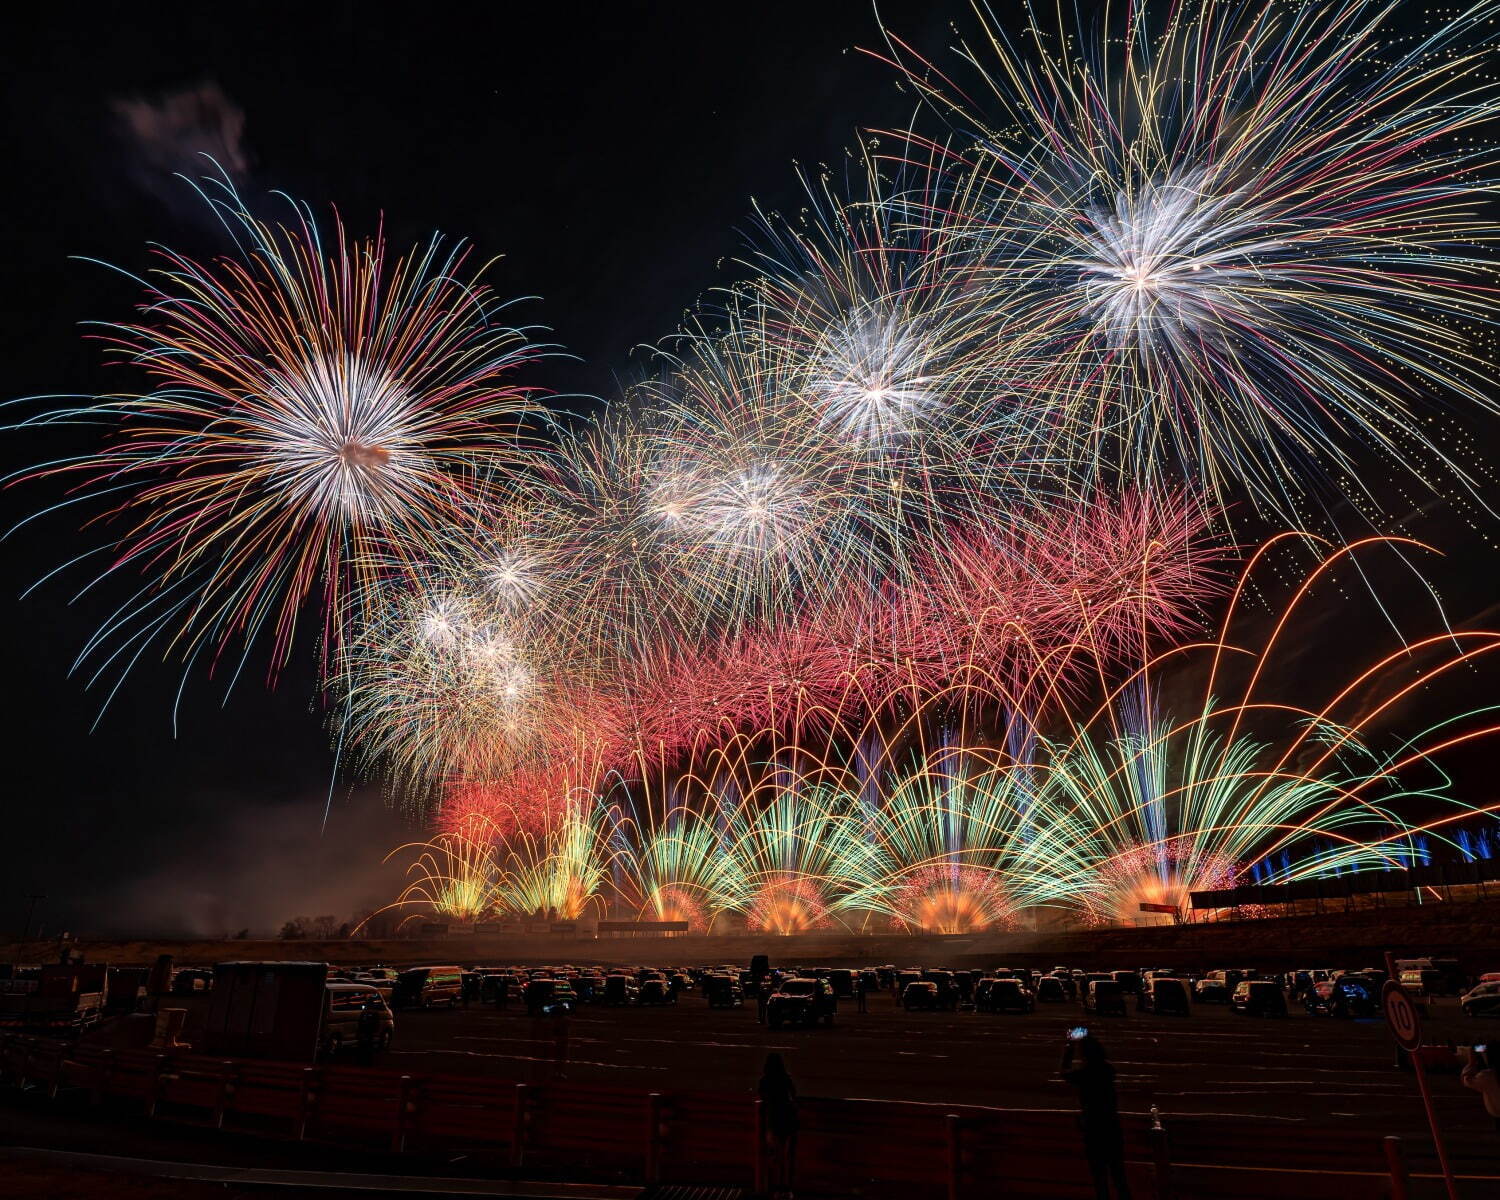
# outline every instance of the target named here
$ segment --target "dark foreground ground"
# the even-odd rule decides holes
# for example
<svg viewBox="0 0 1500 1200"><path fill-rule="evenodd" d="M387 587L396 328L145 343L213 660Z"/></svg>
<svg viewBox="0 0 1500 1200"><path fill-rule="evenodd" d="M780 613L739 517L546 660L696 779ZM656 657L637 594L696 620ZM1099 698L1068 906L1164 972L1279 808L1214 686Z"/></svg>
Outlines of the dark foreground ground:
<svg viewBox="0 0 1500 1200"><path fill-rule="evenodd" d="M502 1012L490 1006L399 1013L395 1045L377 1065L414 1074L451 1071L538 1082L565 1072L567 1079L667 1092L676 1089L750 1091L769 1050L782 1053L803 1095L982 1105L1008 1109L1072 1109L1073 1097L1056 1073L1065 1029L1084 1019L1075 1005L1046 1006L1026 1017L971 1013L904 1013L885 993L870 997L867 1014L844 1002L833 1029L769 1029L757 1023L755 1007L711 1011L695 993L670 1008L583 1008L568 1021L566 1061L559 1061L557 1025L533 1020L515 1005ZM1088 1022L1117 1065L1122 1109L1134 1113L1158 1106L1170 1131L1173 1114L1216 1114L1243 1122L1246 1143L1264 1139L1267 1161L1275 1163L1278 1132L1290 1129L1355 1129L1404 1137L1414 1170L1433 1170L1426 1122L1413 1076L1395 1068L1390 1037L1380 1020L1342 1021L1295 1013L1282 1020L1244 1019L1219 1007L1199 1006L1188 1019L1139 1015ZM463 1161L378 1163L368 1156L149 1123L60 1110L33 1096L0 1104L0 1143L184 1161L338 1170L464 1173ZM147 1181L21 1162L0 1155L0 1196L198 1198L250 1194L232 1185ZM1488 1196L1500 1171L1500 1138L1476 1094L1463 1088L1454 1074L1432 1074L1434 1102L1464 1183L1460 1196ZM1436 1001L1427 1024L1429 1042L1500 1040L1500 1021L1465 1021L1452 1001Z"/></svg>
<svg viewBox="0 0 1500 1200"><path fill-rule="evenodd" d="M865 1015L843 1001L834 1028L770 1030L758 1024L753 1003L740 1010L712 1010L694 993L669 1008L583 1008L568 1021L566 1077L650 1090L751 1090L769 1050L781 1052L802 1094L1033 1109L1071 1109L1075 1099L1057 1074L1065 1030L1085 1019L1076 1005L1041 1006L1031 1015L903 1012L886 993L870 997ZM1380 1019L1352 1021L1310 1017L1298 1011L1280 1020L1240 1017L1219 1006L1198 1006L1188 1019L1142 1014L1088 1021L1115 1063L1123 1111L1231 1115L1273 1133L1284 1124L1344 1125L1427 1142L1424 1111L1412 1075L1395 1067L1391 1038ZM472 1072L540 1082L557 1070L557 1028L548 1020L534 1021L513 1005L507 1011L476 1005L466 1009L398 1013L396 1041L380 1065L407 1072ZM1443 1127L1464 1147L1500 1154L1500 1142L1477 1094L1461 1086L1456 1074L1431 1074L1432 1089ZM1429 1042L1500 1040L1500 1021L1465 1020L1452 1000L1436 1002L1427 1026Z"/></svg>

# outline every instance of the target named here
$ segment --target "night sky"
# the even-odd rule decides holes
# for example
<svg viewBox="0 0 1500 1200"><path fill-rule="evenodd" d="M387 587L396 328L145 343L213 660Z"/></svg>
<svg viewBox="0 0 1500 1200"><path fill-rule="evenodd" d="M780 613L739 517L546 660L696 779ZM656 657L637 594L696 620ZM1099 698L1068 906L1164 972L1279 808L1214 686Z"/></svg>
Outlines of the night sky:
<svg viewBox="0 0 1500 1200"><path fill-rule="evenodd" d="M579 362L558 361L530 377L561 392L609 396L637 366L631 349L666 335L698 294L728 278L752 195L771 207L797 203L793 163L838 162L856 127L902 122L911 105L887 68L850 48L880 44L872 7L851 3L462 5L443 10L346 4L32 6L7 22L3 127L7 183L0 191L0 258L8 286L0 396L97 392L117 385L78 323L129 317L138 290L88 257L140 272L151 240L203 255L222 248L201 204L171 172L197 173L196 150L239 160L238 186L262 215L276 211L262 193L279 188L365 233L382 214L393 247L442 233L471 238L479 256L505 255L488 276L499 295L538 296L523 318L547 325ZM77 572L22 601L16 594L65 555L91 544L55 520L5 543L4 644L12 707L6 726L8 872L0 886L0 929L20 926L27 892L48 893L38 912L49 928L268 926L295 912L346 911L389 890L372 863L413 831L371 790L337 789L327 835L319 836L333 757L305 653L270 694L251 679L220 708L222 688L192 679L174 739L170 715L179 678L172 665L144 661L93 732L103 696L66 671L107 606L70 598L87 576ZM921 3L881 7L917 44L943 46L948 25ZM0 447L7 470L70 448L67 436L9 436ZM199 126L186 133L157 118L145 137L129 116L175 95ZM1 495L7 526L52 496L35 486Z"/></svg>
<svg viewBox="0 0 1500 1200"><path fill-rule="evenodd" d="M548 325L579 362L555 361L530 378L564 392L609 396L638 366L631 349L665 336L698 295L729 278L752 196L774 209L798 204L793 163L839 162L857 129L904 124L912 103L889 68L853 50L881 44L875 13L865 0L724 4L553 3L399 7L352 3L32 6L7 18L0 127L7 181L0 191L0 271L6 276L0 397L96 393L117 385L78 323L129 317L137 288L87 257L142 271L153 239L201 256L223 248L201 204L172 172L198 173L193 154L206 149L232 164L241 192L262 216L275 211L263 194L279 188L365 233L381 215L396 248L438 231L474 240L479 257L505 255L487 278L500 295L537 295L523 319ZM86 576L78 571L19 600L24 587L90 542L56 519L23 530L5 543L0 625L11 705L4 727L6 870L0 885L0 929L20 928L28 892L46 892L39 914L48 929L264 929L297 912L341 915L391 892L379 855L414 832L373 790L337 786L326 834L319 834L334 756L315 694L310 648L269 693L250 677L223 704L222 687L191 679L173 732L176 667L144 660L94 729L104 698L66 670L109 606L104 598L68 603ZM882 2L881 19L918 47L940 54L959 6ZM1451 580L1450 609L1462 622L1490 604L1489 571L1476 556ZM7 470L78 447L78 434L6 435L0 448ZM36 486L0 493L7 527L52 496ZM1465 527L1447 545L1460 554L1490 540Z"/></svg>

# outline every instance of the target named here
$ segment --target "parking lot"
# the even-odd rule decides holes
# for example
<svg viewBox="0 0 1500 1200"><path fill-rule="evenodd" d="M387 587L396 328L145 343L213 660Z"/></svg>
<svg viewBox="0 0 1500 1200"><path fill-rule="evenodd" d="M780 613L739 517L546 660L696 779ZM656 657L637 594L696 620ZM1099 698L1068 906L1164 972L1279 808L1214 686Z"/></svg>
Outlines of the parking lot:
<svg viewBox="0 0 1500 1200"><path fill-rule="evenodd" d="M585 1005L567 1020L565 1065L559 1065L559 1030L554 1018L531 1019L514 999L504 1012L487 1005L397 1013L396 1039L380 1065L412 1072L474 1072L539 1082L562 1070L569 1079L651 1089L753 1089L767 1051L781 1051L802 1094L1030 1109L1068 1109L1074 1100L1057 1071L1066 1029L1084 1019L1076 1003L1042 1005L1031 1015L903 1011L887 993L873 994L863 1015L843 1000L833 1029L768 1028L757 1023L753 999L740 1009L714 1010L694 991L673 1006L614 1008ZM1272 1131L1281 1123L1344 1125L1412 1137L1414 1152L1426 1139L1426 1123L1414 1078L1394 1065L1393 1045L1381 1019L1351 1020L1307 1016L1297 1008L1285 1019L1250 1018L1202 1004L1187 1018L1138 1014L1087 1021L1116 1064L1122 1108L1128 1111L1241 1116ZM1481 1150L1496 1137L1478 1095L1462 1087L1455 1073L1430 1074L1438 1115L1460 1149ZM1428 1022L1429 1042L1500 1039L1500 1021L1464 1020L1452 1000L1435 1004Z"/></svg>

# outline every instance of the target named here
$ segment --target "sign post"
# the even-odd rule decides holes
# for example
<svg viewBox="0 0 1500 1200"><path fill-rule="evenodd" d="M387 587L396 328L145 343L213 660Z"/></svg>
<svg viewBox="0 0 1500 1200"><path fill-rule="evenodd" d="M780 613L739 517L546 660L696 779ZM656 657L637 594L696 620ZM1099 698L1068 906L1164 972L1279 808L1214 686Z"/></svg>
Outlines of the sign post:
<svg viewBox="0 0 1500 1200"><path fill-rule="evenodd" d="M1399 1047L1407 1053L1415 1074L1444 1180L1449 1200L1457 1200L1456 1186L1432 1104L1423 1061L1420 1051L1422 1044L1421 1020L1417 1007L1401 984L1394 977L1387 979L1382 991L1382 1007L1386 1021Z"/></svg>

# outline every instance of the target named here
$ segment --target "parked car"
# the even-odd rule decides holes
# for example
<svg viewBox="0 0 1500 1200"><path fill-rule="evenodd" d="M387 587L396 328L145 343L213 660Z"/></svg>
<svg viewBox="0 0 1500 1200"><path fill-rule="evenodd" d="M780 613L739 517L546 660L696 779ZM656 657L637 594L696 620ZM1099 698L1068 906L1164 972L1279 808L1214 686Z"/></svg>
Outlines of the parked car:
<svg viewBox="0 0 1500 1200"><path fill-rule="evenodd" d="M702 989L709 1008L733 1008L743 1006L743 990L737 980L727 975L705 975L702 981Z"/></svg>
<svg viewBox="0 0 1500 1200"><path fill-rule="evenodd" d="M528 1015L533 1017L559 1015L572 1012L577 1007L577 997L569 981L565 979L533 978L526 986L523 995Z"/></svg>
<svg viewBox="0 0 1500 1200"><path fill-rule="evenodd" d="M641 984L637 1002L642 1006L662 1006L676 1004L677 994L671 987L669 981L656 978L646 980Z"/></svg>
<svg viewBox="0 0 1500 1200"><path fill-rule="evenodd" d="M937 985L937 1007L952 1011L956 1011L962 999L962 994L953 972L945 970L922 971L922 979Z"/></svg>
<svg viewBox="0 0 1500 1200"><path fill-rule="evenodd" d="M1125 994L1119 983L1112 979L1096 979L1089 983L1083 997L1083 1010L1102 1016L1127 1016Z"/></svg>
<svg viewBox="0 0 1500 1200"><path fill-rule="evenodd" d="M814 978L790 978L783 981L775 992L768 998L767 1021L770 1028L777 1028L784 1024L811 1026L821 1022L828 1026L833 1026L837 1002L830 983L826 980Z"/></svg>
<svg viewBox="0 0 1500 1200"><path fill-rule="evenodd" d="M595 974L581 974L572 980L572 985L580 1003L585 1004L593 1004L601 1001L605 985L605 977Z"/></svg>
<svg viewBox="0 0 1500 1200"><path fill-rule="evenodd" d="M1174 1015L1186 1017L1191 1015L1188 986L1182 979L1157 975L1153 975L1142 983L1142 989L1138 996L1138 1010L1145 1012L1151 1012L1161 1015Z"/></svg>
<svg viewBox="0 0 1500 1200"><path fill-rule="evenodd" d="M1482 982L1461 996L1460 1007L1465 1016L1471 1017L1490 1016L1500 1016L1500 981Z"/></svg>
<svg viewBox="0 0 1500 1200"><path fill-rule="evenodd" d="M956 1011L963 1005L965 998L963 987L962 973L945 970L931 973L924 972L924 977L938 984L940 1003L945 1009ZM968 995L972 996L972 986Z"/></svg>
<svg viewBox="0 0 1500 1200"><path fill-rule="evenodd" d="M986 976L981 978L975 986L973 994L973 1006L978 1011L990 1011L990 997L994 987L998 980L994 977Z"/></svg>
<svg viewBox="0 0 1500 1200"><path fill-rule="evenodd" d="M1052 976L1044 976L1037 982L1035 997L1038 1002L1047 1003L1056 1003L1063 1002L1069 998L1067 990L1061 980Z"/></svg>
<svg viewBox="0 0 1500 1200"><path fill-rule="evenodd" d="M392 1008L429 1008L439 1005L455 1006L460 1002L463 972L458 966L412 967L399 972L392 994Z"/></svg>
<svg viewBox="0 0 1500 1200"><path fill-rule="evenodd" d="M1433 968L1403 970L1399 977L1402 987L1411 994L1417 996L1442 995L1445 984L1443 973Z"/></svg>
<svg viewBox="0 0 1500 1200"><path fill-rule="evenodd" d="M1229 1004L1231 992L1222 979L1206 978L1198 980L1194 985L1193 992L1193 998L1195 1002L1205 1004Z"/></svg>
<svg viewBox="0 0 1500 1200"><path fill-rule="evenodd" d="M605 978L603 1002L606 1006L616 1007L633 1005L639 1001L640 987L633 976L622 974L614 974Z"/></svg>
<svg viewBox="0 0 1500 1200"><path fill-rule="evenodd" d="M319 1049L326 1056L332 1057L344 1049L359 1046L361 1021L373 1021L372 1047L377 1050L388 1049L394 1030L394 1019L384 999L376 988L368 984L353 982L331 982L325 986L325 1006L319 1036ZM367 1009L373 1014L366 1018Z"/></svg>
<svg viewBox="0 0 1500 1200"><path fill-rule="evenodd" d="M1026 1014L1034 1011L1035 1003L1032 995L1018 978L993 980L988 997L987 1011L998 1013Z"/></svg>
<svg viewBox="0 0 1500 1200"><path fill-rule="evenodd" d="M212 969L192 968L183 968L174 972L171 981L171 993L175 995L188 994L212 989L213 973Z"/></svg>
<svg viewBox="0 0 1500 1200"><path fill-rule="evenodd" d="M907 983L900 994L901 1006L908 1011L934 1011L940 1008L938 987L935 982L917 979Z"/></svg>
<svg viewBox="0 0 1500 1200"><path fill-rule="evenodd" d="M392 970L378 969L370 971L358 971L353 974L352 981L373 987L379 992L388 1006L390 1005L396 982L396 972Z"/></svg>
<svg viewBox="0 0 1500 1200"><path fill-rule="evenodd" d="M481 999L486 1002L498 1004L503 997L507 1003L510 999L519 998L523 994L528 978L521 974L512 972L487 975L481 986Z"/></svg>
<svg viewBox="0 0 1500 1200"><path fill-rule="evenodd" d="M1244 981L1246 977L1245 971L1231 969L1211 970L1206 978L1221 982L1231 996L1240 983Z"/></svg>
<svg viewBox="0 0 1500 1200"><path fill-rule="evenodd" d="M1237 985L1232 994L1230 1007L1233 1011L1249 1016L1286 1017L1287 1009L1285 995L1279 983L1263 980L1243 980Z"/></svg>
<svg viewBox="0 0 1500 1200"><path fill-rule="evenodd" d="M1336 980L1320 982L1312 985L1305 995L1304 1006L1307 1012L1312 1015L1352 1018L1373 1016L1377 1010L1377 1004L1374 997L1361 980L1345 976Z"/></svg>

